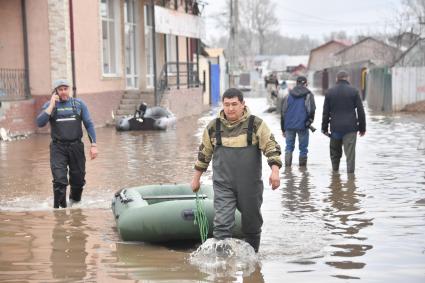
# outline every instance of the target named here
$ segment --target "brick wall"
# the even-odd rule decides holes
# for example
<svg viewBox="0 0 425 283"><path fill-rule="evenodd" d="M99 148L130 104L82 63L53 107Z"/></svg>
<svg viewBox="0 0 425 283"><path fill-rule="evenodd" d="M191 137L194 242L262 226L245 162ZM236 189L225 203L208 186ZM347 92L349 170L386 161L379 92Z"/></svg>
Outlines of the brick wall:
<svg viewBox="0 0 425 283"><path fill-rule="evenodd" d="M4 128L9 131L11 136L34 133L49 133L49 127L37 128L35 120L45 102L50 99L50 95L41 95L39 96L35 96L31 99L27 100L11 102L2 102L0 109L0 128ZM96 127L100 127L112 122L112 110L114 110L118 107L123 91L115 91L113 92L108 92L78 95L87 105L89 109L91 117Z"/></svg>
<svg viewBox="0 0 425 283"><path fill-rule="evenodd" d="M50 130L48 126L40 129L36 126L35 120L40 111L43 104L50 99L50 95L39 95L27 100L12 102L2 102L0 109L0 128L4 128L9 131L12 136L16 135L32 133L46 133ZM165 94L163 105L172 111L178 119L194 115L198 115L207 109L202 102L202 88L192 88L190 89L174 89ZM96 127L100 127L112 123L112 111L117 109L124 91L107 92L84 94L78 94L78 98L82 99L87 105L89 109L91 117L94 122Z"/></svg>
<svg viewBox="0 0 425 283"><path fill-rule="evenodd" d="M87 94L78 94L78 98L82 99L86 104L90 112L91 117L97 127L104 126L113 122L112 119L112 111L115 111L118 107L122 96L125 91L110 91L112 92L107 92Z"/></svg>
<svg viewBox="0 0 425 283"><path fill-rule="evenodd" d="M6 102L1 102L0 113L0 128L4 128L10 132L10 134L14 136L32 133L35 131L36 126L34 118L35 116L35 102L34 98L29 100Z"/></svg>

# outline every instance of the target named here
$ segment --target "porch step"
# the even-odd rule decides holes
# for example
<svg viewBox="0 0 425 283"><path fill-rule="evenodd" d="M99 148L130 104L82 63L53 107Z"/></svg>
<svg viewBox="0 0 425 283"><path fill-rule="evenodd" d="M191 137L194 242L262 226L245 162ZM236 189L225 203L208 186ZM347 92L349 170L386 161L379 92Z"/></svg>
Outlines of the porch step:
<svg viewBox="0 0 425 283"><path fill-rule="evenodd" d="M124 116L133 115L135 111L136 110L124 109L117 109L115 112L115 117L117 117L115 118Z"/></svg>
<svg viewBox="0 0 425 283"><path fill-rule="evenodd" d="M141 103L144 102L148 104L148 106L154 106L154 92L152 91L129 90L126 90L123 95L121 99L120 103L115 113L115 119L119 119L123 116L129 115L133 115Z"/></svg>

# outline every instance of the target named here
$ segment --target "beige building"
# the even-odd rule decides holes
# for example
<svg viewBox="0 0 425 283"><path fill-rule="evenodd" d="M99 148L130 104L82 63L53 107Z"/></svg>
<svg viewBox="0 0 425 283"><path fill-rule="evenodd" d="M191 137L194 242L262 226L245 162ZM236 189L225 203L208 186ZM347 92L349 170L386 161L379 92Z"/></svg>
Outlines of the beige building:
<svg viewBox="0 0 425 283"><path fill-rule="evenodd" d="M334 54L350 45L350 43L336 40L331 40L311 50L308 63L308 80L313 83L313 87L321 89L325 84L325 89L327 88L327 84L328 78L327 74L324 70L331 67L335 66L338 64L336 60Z"/></svg>
<svg viewBox="0 0 425 283"><path fill-rule="evenodd" d="M392 65L395 61L401 54L400 50L381 41L371 37L367 37L352 45L345 48L335 53L335 60L337 61L337 65L339 66L366 61L371 61L374 65L379 66L388 66Z"/></svg>
<svg viewBox="0 0 425 283"><path fill-rule="evenodd" d="M199 14L198 3L193 0L164 0L160 1L136 0L0 0L0 119L0 128L8 129L11 134L30 133L36 130L34 120L41 106L51 95L53 81L60 78L66 78L73 83L75 96L85 101L97 126L103 125L111 121L113 115L132 114L141 101L146 101L148 105L159 104L165 105L179 117L200 113L203 108L202 88L198 77L199 39L204 34L202 19Z"/></svg>

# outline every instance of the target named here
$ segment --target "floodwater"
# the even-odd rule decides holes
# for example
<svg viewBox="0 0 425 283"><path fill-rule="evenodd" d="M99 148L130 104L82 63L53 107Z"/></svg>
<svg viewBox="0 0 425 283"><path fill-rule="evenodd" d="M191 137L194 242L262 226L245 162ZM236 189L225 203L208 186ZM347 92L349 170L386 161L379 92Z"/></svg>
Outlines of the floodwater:
<svg viewBox="0 0 425 283"><path fill-rule="evenodd" d="M304 170L298 169L296 157L292 169L281 171L281 188L273 192L267 184L270 169L263 165L265 185L263 211L264 222L261 246L256 267L248 274L231 269L226 274L216 274L204 270L189 262L189 255L198 248L194 244L169 246L143 243L127 243L120 240L110 207L112 196L120 188L146 184L190 182L202 129L215 113L211 113L178 121L176 129L163 132L116 132L114 128L97 129L100 156L94 161L87 160L87 184L79 208L53 210L48 147L49 135L36 135L24 140L0 143L0 282L296 282L425 282L425 116L405 114L384 115L367 112L367 136L358 139L356 173L347 177L343 158L340 174L332 173L329 157L328 138L318 131L310 136L308 168ZM279 143L284 146L277 114L261 113L266 107L265 98L248 98L247 105L267 122L274 132ZM323 97L318 96L315 127L320 129L321 111ZM203 182L211 183L211 171L203 176Z"/></svg>

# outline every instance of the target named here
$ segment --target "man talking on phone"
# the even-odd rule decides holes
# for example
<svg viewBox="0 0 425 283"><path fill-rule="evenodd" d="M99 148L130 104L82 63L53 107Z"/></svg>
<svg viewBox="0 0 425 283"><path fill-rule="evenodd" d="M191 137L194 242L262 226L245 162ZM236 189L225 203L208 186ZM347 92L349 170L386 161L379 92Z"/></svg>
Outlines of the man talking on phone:
<svg viewBox="0 0 425 283"><path fill-rule="evenodd" d="M90 149L90 158L95 159L98 155L94 125L92 121L86 104L80 99L70 97L70 84L66 79L55 80L53 86L54 88L51 99L43 105L42 110L36 120L38 127L43 127L50 121L51 132L50 157L51 170L53 178L54 208L67 208L66 192L68 181L68 168L69 170L69 183L71 188L69 195L69 205L80 202L85 180L85 164L86 160L84 150L84 145L81 139L83 135L82 124L85 126L91 144Z"/></svg>

